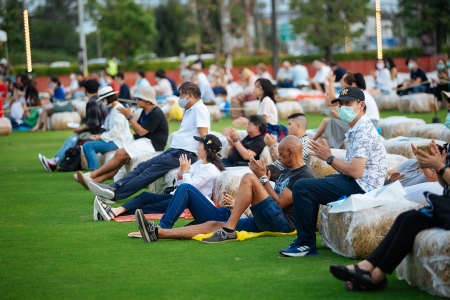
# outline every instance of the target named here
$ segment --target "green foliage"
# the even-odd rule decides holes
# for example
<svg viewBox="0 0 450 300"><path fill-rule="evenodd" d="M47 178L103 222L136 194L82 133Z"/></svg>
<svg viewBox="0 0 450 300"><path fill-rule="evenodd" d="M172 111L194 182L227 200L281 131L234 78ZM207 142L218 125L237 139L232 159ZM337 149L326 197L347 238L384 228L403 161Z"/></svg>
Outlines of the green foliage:
<svg viewBox="0 0 450 300"><path fill-rule="evenodd" d="M153 11L149 8L144 9L132 0L106 0L105 5L100 8L101 12L101 18L98 22L98 28L100 28L103 48L107 56L114 55L122 60L141 52L152 52L153 46L150 42L152 36L156 35L155 19L153 15Z"/></svg>
<svg viewBox="0 0 450 300"><path fill-rule="evenodd" d="M450 1L446 0L424 0L420 1L412 0L398 0L399 16L403 21L408 33L412 36L418 37L420 38L423 33L429 32L435 30L437 39L436 40L438 53L441 50L440 47L446 40L449 35L450 29Z"/></svg>
<svg viewBox="0 0 450 300"><path fill-rule="evenodd" d="M0 29L7 33L8 40L8 44L9 52L11 53L15 51L22 51L25 49L24 42L23 19L23 7L22 0L0 0Z"/></svg>
<svg viewBox="0 0 450 300"><path fill-rule="evenodd" d="M351 38L358 37L363 33L363 27L355 31L350 30L351 25L357 23L365 24L367 15L370 11L368 7L369 0L316 0L312 1L306 0L291 0L290 5L290 9L298 11L299 17L291 21L296 32L300 34L304 34L307 41L324 50L324 55L328 61L331 57L331 47L338 45L342 45L346 36Z"/></svg>

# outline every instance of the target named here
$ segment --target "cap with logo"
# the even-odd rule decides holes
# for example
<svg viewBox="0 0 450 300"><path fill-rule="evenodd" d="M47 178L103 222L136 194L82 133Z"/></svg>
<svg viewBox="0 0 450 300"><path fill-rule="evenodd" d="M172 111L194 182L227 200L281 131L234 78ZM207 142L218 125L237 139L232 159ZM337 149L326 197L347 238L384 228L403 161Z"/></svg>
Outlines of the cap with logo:
<svg viewBox="0 0 450 300"><path fill-rule="evenodd" d="M222 148L222 144L219 138L216 136L212 134L208 134L202 137L194 136L193 138L198 141L204 143L211 151L221 157L220 152Z"/></svg>
<svg viewBox="0 0 450 300"><path fill-rule="evenodd" d="M362 90L356 87L348 87L343 89L337 98L331 101L331 103L334 103L340 101L351 102L349 101L358 100L365 101L365 96Z"/></svg>

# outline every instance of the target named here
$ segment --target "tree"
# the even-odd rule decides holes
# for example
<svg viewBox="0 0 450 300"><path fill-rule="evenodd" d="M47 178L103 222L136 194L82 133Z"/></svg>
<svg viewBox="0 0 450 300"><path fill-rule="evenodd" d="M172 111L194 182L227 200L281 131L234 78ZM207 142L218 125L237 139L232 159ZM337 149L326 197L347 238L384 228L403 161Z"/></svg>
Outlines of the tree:
<svg viewBox="0 0 450 300"><path fill-rule="evenodd" d="M147 8L145 9L138 5L132 0L106 0L104 5L100 5L100 15L97 26L100 30L104 52L108 55L114 55L123 60L140 52L151 52L153 45L151 45L151 39L157 32L155 25L155 20L152 9Z"/></svg>
<svg viewBox="0 0 450 300"><path fill-rule="evenodd" d="M295 10L299 13L299 17L291 21L291 23L297 33L304 34L306 40L324 51L325 59L331 61L332 51L332 47L336 45L342 45L347 36L351 38L359 37L363 32L363 28L352 32L350 24L361 23L365 24L367 16L370 10L368 6L370 0L291 0L290 6L291 10Z"/></svg>
<svg viewBox="0 0 450 300"><path fill-rule="evenodd" d="M399 0L398 3L399 13L399 17L404 21L404 25L408 33L412 36L421 37L421 35L427 32L435 31L436 39L437 53L441 52L441 47L445 42L450 30L450 0L424 0L420 1L412 0Z"/></svg>
<svg viewBox="0 0 450 300"><path fill-rule="evenodd" d="M24 42L23 19L23 5L21 0L0 0L0 15L1 19L0 24L0 28L6 32L8 39L8 45L9 51L24 52L25 50Z"/></svg>

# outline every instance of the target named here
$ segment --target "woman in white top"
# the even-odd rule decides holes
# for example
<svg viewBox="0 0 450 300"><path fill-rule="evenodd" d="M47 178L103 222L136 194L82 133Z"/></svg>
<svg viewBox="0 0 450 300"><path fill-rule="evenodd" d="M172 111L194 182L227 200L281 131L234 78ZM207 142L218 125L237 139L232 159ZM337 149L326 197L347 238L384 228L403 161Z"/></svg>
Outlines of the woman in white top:
<svg viewBox="0 0 450 300"><path fill-rule="evenodd" d="M164 70L159 70L155 72L155 78L158 83L157 86L154 87L156 92L156 99L159 100L165 100L167 96L171 96L173 95L173 91L171 85L169 81L166 77Z"/></svg>
<svg viewBox="0 0 450 300"><path fill-rule="evenodd" d="M376 71L372 73L375 79L375 89L379 90L383 93L390 93L392 89L392 85L391 74L389 70L386 66L386 61L383 59L378 59L376 62Z"/></svg>
<svg viewBox="0 0 450 300"><path fill-rule="evenodd" d="M83 148L88 164L89 170L95 170L99 168L98 160L96 154L97 153L104 153L122 148L127 144L132 141L133 137L130 131L127 119L118 110L119 107L123 108L123 106L118 100L116 92L109 86L100 89L98 93L99 97L97 101L106 100L108 106L111 106L111 110L106 118L103 127L107 130L100 135L96 134L91 136L92 141L87 142L83 144Z"/></svg>
<svg viewBox="0 0 450 300"><path fill-rule="evenodd" d="M103 203L98 200L94 200L94 220L110 220L121 214L134 214L137 209L141 209L145 213L163 213L167 212L175 222L178 218L185 208L190 208L188 203L197 202L207 203L214 207L214 205L211 199L214 180L225 168L221 162L218 156L222 147L220 140L215 135L209 134L202 137L193 137L200 142L197 149L198 161L193 164L183 155L179 158L180 164L177 175L177 188L173 194L157 194L145 192L136 197L118 208L113 208ZM190 212L195 216L195 208Z"/></svg>
<svg viewBox="0 0 450 300"><path fill-rule="evenodd" d="M255 83L253 93L259 100L260 98L260 103L258 109L257 114L264 116L266 122L273 125L278 124L278 113L276 105L275 106L276 102L274 98L274 87L270 80L263 78L259 78Z"/></svg>

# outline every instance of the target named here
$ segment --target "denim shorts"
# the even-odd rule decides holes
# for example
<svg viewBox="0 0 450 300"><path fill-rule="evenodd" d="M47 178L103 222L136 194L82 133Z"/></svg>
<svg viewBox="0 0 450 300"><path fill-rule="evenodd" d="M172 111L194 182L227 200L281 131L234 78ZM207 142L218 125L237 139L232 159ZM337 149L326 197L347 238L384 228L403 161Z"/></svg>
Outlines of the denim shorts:
<svg viewBox="0 0 450 300"><path fill-rule="evenodd" d="M267 231L274 232L290 232L292 231L283 213L283 211L273 199L270 196L256 205L250 207L253 215L253 218L240 219L236 227L236 231L259 232Z"/></svg>

